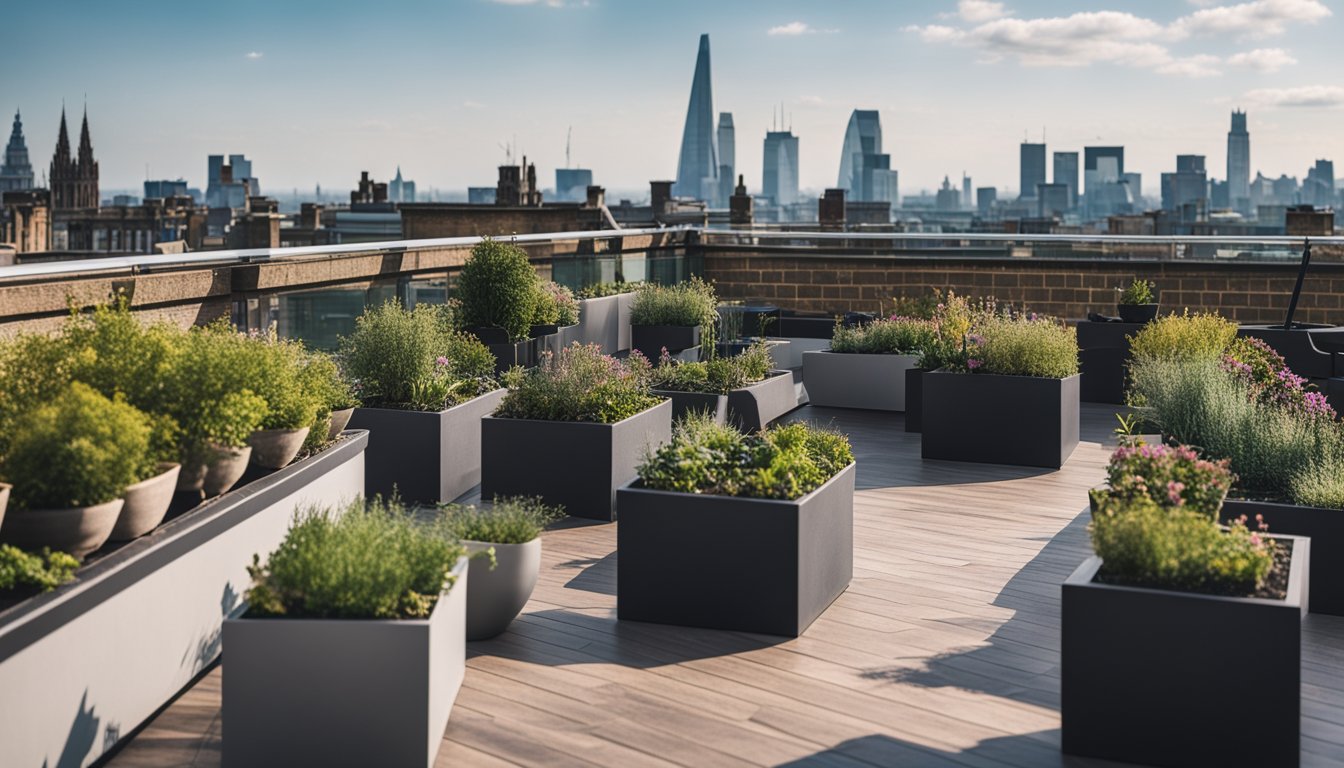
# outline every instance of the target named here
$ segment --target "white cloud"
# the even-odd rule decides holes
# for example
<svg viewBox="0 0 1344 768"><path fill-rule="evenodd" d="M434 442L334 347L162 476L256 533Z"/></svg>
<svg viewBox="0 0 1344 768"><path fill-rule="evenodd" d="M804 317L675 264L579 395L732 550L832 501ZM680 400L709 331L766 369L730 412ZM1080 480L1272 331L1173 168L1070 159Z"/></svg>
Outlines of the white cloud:
<svg viewBox="0 0 1344 768"><path fill-rule="evenodd" d="M1239 4L1204 8L1177 20L1171 26L1172 34L1180 38L1189 35L1230 35L1242 38L1256 38L1284 34L1289 23L1314 23L1332 15L1330 10L1321 0L1255 0Z"/></svg>
<svg viewBox="0 0 1344 768"><path fill-rule="evenodd" d="M481 102L471 100L467 100L462 103L463 108L477 110L486 108L487 105Z"/></svg>
<svg viewBox="0 0 1344 768"><path fill-rule="evenodd" d="M264 57L264 53L259 51L250 51L245 54L245 58L249 60L256 60L260 59Z"/></svg>
<svg viewBox="0 0 1344 768"><path fill-rule="evenodd" d="M1250 91L1244 96L1248 101L1262 106L1290 108L1297 107L1344 107L1344 87L1323 85L1297 86L1298 87L1258 89Z"/></svg>
<svg viewBox="0 0 1344 768"><path fill-rule="evenodd" d="M1236 67L1242 67L1262 72L1273 73L1286 66L1296 65L1297 61L1285 50L1278 48L1267 48L1263 49L1256 49L1232 55L1226 60L1228 65Z"/></svg>
<svg viewBox="0 0 1344 768"><path fill-rule="evenodd" d="M542 5L553 8L561 8L566 6L564 0L493 0L491 1L501 5L519 6ZM588 0L584 0L576 5L586 8L589 4Z"/></svg>
<svg viewBox="0 0 1344 768"><path fill-rule="evenodd" d="M800 21L794 21L786 24L773 27L768 30L767 34L771 36L797 36L807 34L813 30L805 23Z"/></svg>
<svg viewBox="0 0 1344 768"><path fill-rule="evenodd" d="M1220 68L1221 60L1218 56L1208 55L1196 55L1187 57L1174 59L1154 68L1158 73L1177 75L1196 78L1217 76L1222 73Z"/></svg>
<svg viewBox="0 0 1344 768"><path fill-rule="evenodd" d="M970 23L980 23L1004 17L1007 13L1003 3L990 0L959 0L957 14L960 18Z"/></svg>

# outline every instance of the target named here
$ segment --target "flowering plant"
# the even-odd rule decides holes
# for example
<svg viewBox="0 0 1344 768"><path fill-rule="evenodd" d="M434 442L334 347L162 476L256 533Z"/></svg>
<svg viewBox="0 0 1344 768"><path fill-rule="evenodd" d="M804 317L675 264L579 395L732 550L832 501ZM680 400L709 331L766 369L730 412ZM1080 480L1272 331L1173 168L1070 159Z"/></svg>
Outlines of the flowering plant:
<svg viewBox="0 0 1344 768"><path fill-rule="evenodd" d="M583 345L576 342L556 355L548 351L542 355L538 368L526 370L516 367L505 373L504 382L509 390L494 415L507 418L610 423L621 421L658 404L662 399L648 393L652 366L644 356L635 351L623 361L603 354L597 344Z"/></svg>
<svg viewBox="0 0 1344 768"><path fill-rule="evenodd" d="M1285 359L1263 340L1251 337L1237 337L1220 360L1222 367L1247 385L1253 399L1266 404L1282 407L1293 413L1312 419L1324 419L1333 421L1338 417L1324 395L1308 384L1305 378L1295 374L1288 368Z"/></svg>
<svg viewBox="0 0 1344 768"><path fill-rule="evenodd" d="M1200 458L1195 450L1188 446L1173 446L1138 443L1119 447L1112 455L1108 468L1109 498L1128 501L1145 497L1163 506L1188 509L1214 520L1235 478L1226 459L1215 462Z"/></svg>

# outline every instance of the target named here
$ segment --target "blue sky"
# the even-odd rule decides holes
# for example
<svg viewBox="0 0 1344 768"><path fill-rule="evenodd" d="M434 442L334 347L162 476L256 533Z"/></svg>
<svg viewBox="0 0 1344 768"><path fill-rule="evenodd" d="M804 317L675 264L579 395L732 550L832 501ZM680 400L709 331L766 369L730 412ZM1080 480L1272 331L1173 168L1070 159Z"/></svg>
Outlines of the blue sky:
<svg viewBox="0 0 1344 768"><path fill-rule="evenodd" d="M286 194L293 188L351 189L361 169L389 178L399 162L407 178L446 190L493 183L505 142L516 141L549 186L564 158L566 128L573 127L573 159L611 189L642 189L650 178L673 178L699 33L711 34L715 110L735 113L739 168L753 189L760 186L761 141L781 103L800 139L801 183L807 189L834 185L847 115L856 107L881 110L885 144L906 195L969 172L977 186L1016 187L1018 141L1045 135L1050 151L1079 149L1087 143L1126 144L1128 169L1141 171L1150 196L1178 153L1206 154L1212 175L1223 176L1228 112L1237 105L1249 110L1253 169L1301 177L1317 156L1344 162L1344 73L1339 52L1344 6L1318 0L1068 2L968 0L918 3L860 0L827 3L622 0L442 0L438 2L114 3L47 1L6 7L6 45L0 48L0 114L21 106L35 166L48 164L63 99L75 122L86 94L104 188L136 186L146 173L203 183L207 153L245 153L268 194Z"/></svg>

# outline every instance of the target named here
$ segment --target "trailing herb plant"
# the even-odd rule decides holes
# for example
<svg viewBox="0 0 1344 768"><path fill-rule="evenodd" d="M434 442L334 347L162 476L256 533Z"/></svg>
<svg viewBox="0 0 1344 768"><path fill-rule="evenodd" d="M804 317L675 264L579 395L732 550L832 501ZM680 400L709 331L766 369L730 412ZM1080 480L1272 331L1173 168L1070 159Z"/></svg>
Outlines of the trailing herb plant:
<svg viewBox="0 0 1344 768"><path fill-rule="evenodd" d="M1188 310L1181 315L1170 314L1147 323L1144 328L1129 338L1131 355L1135 359L1176 357L1188 359L1198 358L1216 360L1220 359L1232 345L1236 337L1237 328L1236 324L1215 314L1207 313L1190 314Z"/></svg>
<svg viewBox="0 0 1344 768"><path fill-rule="evenodd" d="M933 321L894 316L888 319L879 319L863 325L849 326L837 323L833 331L830 347L832 352L867 354L919 355L934 342L936 334Z"/></svg>
<svg viewBox="0 0 1344 768"><path fill-rule="evenodd" d="M1136 278L1128 287L1121 291L1118 303L1122 305L1146 305L1154 302L1154 284L1148 281Z"/></svg>
<svg viewBox="0 0 1344 768"><path fill-rule="evenodd" d="M563 507L547 505L535 498L496 498L489 507L480 507L465 505L447 505L442 507L443 521L446 531L462 541L485 542L495 544L524 544L537 538L547 525L564 517Z"/></svg>
<svg viewBox="0 0 1344 768"><path fill-rule="evenodd" d="M539 365L532 369L512 368L502 377L509 390L494 415L505 418L614 423L633 416L658 404L663 400L649 393L651 365L641 354L633 353L623 361L602 354L598 345L582 345L576 342L558 353L544 352Z"/></svg>
<svg viewBox="0 0 1344 768"><path fill-rule="evenodd" d="M634 292L642 287L643 283L638 281L634 282L615 281L613 282L604 282L591 284L584 287L577 292L577 298L581 300L604 297Z"/></svg>
<svg viewBox="0 0 1344 768"><path fill-rule="evenodd" d="M773 368L769 347L764 341L758 341L738 355L729 357L717 357L703 361L675 361L666 352L651 373L651 389L658 390L715 394L723 394L764 380Z"/></svg>
<svg viewBox="0 0 1344 768"><path fill-rule="evenodd" d="M960 368L967 371L1003 375L1055 378L1065 378L1079 373L1078 349L1075 330L1051 319L996 315L981 320L976 331L967 335L966 359Z"/></svg>
<svg viewBox="0 0 1344 768"><path fill-rule="evenodd" d="M473 248L458 277L456 296L460 301L461 321L466 328L502 328L513 342L526 339L533 324L539 295L538 277L526 253L516 246L487 238Z"/></svg>
<svg viewBox="0 0 1344 768"><path fill-rule="evenodd" d="M68 553L51 551L47 548L32 552L7 544L0 544L0 592L14 591L25 592L46 592L71 581L80 562Z"/></svg>
<svg viewBox="0 0 1344 768"><path fill-rule="evenodd" d="M718 320L717 301L713 286L696 276L687 281L670 286L647 284L640 287L633 300L631 310L631 325L702 327L712 327Z"/></svg>

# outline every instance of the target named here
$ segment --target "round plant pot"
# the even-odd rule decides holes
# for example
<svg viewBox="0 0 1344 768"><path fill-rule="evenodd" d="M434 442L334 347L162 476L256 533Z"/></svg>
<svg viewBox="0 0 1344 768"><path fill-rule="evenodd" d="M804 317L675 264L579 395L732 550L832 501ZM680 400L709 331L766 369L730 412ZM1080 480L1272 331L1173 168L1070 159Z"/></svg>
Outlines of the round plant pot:
<svg viewBox="0 0 1344 768"><path fill-rule="evenodd" d="M0 529L2 529L5 512L8 502L12 486L5 483L0 483Z"/></svg>
<svg viewBox="0 0 1344 768"><path fill-rule="evenodd" d="M466 638L470 641L490 639L504 632L529 600L538 579L541 556L541 538L522 544L503 544L469 541L462 542L471 555L493 547L495 550L496 566L492 571L488 557L477 557L472 559L469 566Z"/></svg>
<svg viewBox="0 0 1344 768"><path fill-rule="evenodd" d="M7 513L0 536L4 541L24 549L33 550L45 547L69 553L81 559L102 546L108 539L117 522L123 506L122 498L92 506L52 510L12 510Z"/></svg>
<svg viewBox="0 0 1344 768"><path fill-rule="evenodd" d="M226 492L234 486L246 471L249 459L253 450L250 445L239 448L217 448L216 458L207 465L201 488L207 497L217 496Z"/></svg>
<svg viewBox="0 0 1344 768"><path fill-rule="evenodd" d="M161 523L171 504L181 470L181 464L164 462L158 465L159 474L127 487L124 493L124 504L119 517L110 537L111 541L128 541L147 534Z"/></svg>
<svg viewBox="0 0 1344 768"><path fill-rule="evenodd" d="M1154 303L1148 304L1117 304L1118 313L1122 322L1143 324L1156 319L1160 304Z"/></svg>
<svg viewBox="0 0 1344 768"><path fill-rule="evenodd" d="M310 431L309 426L299 429L275 429L254 431L248 438L248 445L252 448L251 461L264 469L279 470L290 464L301 449Z"/></svg>
<svg viewBox="0 0 1344 768"><path fill-rule="evenodd" d="M349 408L332 411L330 415L330 424L328 429L327 438L328 442L335 440L347 426L355 410L352 406Z"/></svg>

